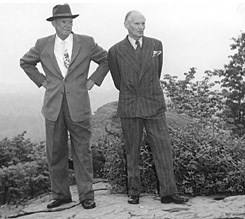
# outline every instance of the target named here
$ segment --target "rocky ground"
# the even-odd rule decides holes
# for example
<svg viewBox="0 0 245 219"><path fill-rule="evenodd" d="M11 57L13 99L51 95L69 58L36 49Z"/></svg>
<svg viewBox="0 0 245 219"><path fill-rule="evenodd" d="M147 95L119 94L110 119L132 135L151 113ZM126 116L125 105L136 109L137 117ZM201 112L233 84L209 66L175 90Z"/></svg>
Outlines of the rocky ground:
<svg viewBox="0 0 245 219"><path fill-rule="evenodd" d="M149 194L142 194L139 205L131 205L127 203L127 196L123 194L110 194L110 185L107 183L94 183L95 197L97 207L86 211L79 203L77 193L76 186L72 186L71 189L73 199L72 203L63 205L57 208L50 210L45 207L50 200L50 195L48 194L30 201L24 206L18 206L18 207L6 210L6 206L0 207L1 218L41 219L73 219L71 218L80 219L241 219L245 218L245 196L232 196L224 198L216 197L198 197L190 198L189 202L183 205L171 204L161 204L159 197Z"/></svg>

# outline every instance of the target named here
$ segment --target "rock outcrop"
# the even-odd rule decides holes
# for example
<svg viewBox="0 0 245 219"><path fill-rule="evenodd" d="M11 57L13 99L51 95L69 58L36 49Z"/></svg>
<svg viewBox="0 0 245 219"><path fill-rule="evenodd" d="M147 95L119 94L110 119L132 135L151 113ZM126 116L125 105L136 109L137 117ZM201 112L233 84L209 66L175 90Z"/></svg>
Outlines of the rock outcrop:
<svg viewBox="0 0 245 219"><path fill-rule="evenodd" d="M86 210L79 204L76 186L72 186L71 190L73 201L72 203L66 204L54 209L47 209L46 206L50 199L49 195L42 196L38 199L32 200L25 206L24 206L14 213L6 212L1 214L0 218L42 219L69 219L73 218L82 219L152 219L221 219L245 219L245 196L232 196L220 200L213 197L200 197L190 198L189 202L180 205L176 204L161 204L159 197L148 194L142 194L138 205L131 205L127 203L127 196L122 194L110 194L110 186L106 183L97 183L94 185L95 193L96 208L90 210ZM0 207L0 213L3 212Z"/></svg>
<svg viewBox="0 0 245 219"><path fill-rule="evenodd" d="M117 116L117 101L113 102L111 102L104 105L97 110L92 117L91 123L92 129L92 137L91 142L92 144L96 144L97 139L106 134L106 126L110 126L110 128L113 128L120 129L120 120ZM168 124L173 127L182 129L183 128L192 121L188 116L184 115L180 115L174 112L170 111L166 111L166 116Z"/></svg>

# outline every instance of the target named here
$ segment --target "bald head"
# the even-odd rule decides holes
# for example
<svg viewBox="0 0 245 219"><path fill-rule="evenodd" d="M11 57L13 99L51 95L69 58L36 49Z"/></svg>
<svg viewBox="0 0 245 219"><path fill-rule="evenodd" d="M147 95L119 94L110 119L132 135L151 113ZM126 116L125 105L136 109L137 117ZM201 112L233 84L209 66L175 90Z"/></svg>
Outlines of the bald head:
<svg viewBox="0 0 245 219"><path fill-rule="evenodd" d="M139 16L144 17L145 20L145 18L141 12L135 10L131 10L133 11L129 11L126 15L125 18L125 22L129 22L134 18L132 17Z"/></svg>
<svg viewBox="0 0 245 219"><path fill-rule="evenodd" d="M127 30L128 30L129 36L137 40L143 36L144 35L145 23L146 20L142 13L141 13L138 11L132 10L134 11L130 11L126 14L124 24Z"/></svg>

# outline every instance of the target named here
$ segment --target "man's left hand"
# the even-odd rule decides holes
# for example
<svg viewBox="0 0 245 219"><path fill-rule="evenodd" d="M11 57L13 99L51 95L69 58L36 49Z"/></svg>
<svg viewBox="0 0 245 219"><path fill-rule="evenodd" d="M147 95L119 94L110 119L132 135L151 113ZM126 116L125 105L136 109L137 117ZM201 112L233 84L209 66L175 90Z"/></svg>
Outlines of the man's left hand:
<svg viewBox="0 0 245 219"><path fill-rule="evenodd" d="M88 80L86 85L88 90L91 90L95 83L94 81L89 79L90 80Z"/></svg>

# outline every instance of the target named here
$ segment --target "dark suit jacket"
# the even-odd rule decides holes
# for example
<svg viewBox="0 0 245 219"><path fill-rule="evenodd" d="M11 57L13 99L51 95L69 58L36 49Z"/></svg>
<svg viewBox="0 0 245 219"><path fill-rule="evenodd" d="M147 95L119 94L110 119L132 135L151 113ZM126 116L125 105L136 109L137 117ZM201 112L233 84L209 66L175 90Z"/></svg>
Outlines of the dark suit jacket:
<svg viewBox="0 0 245 219"><path fill-rule="evenodd" d="M143 50L142 67L141 69L134 50L134 49L126 37L125 39L111 47L108 53L109 68L116 88L120 91L119 95L118 110L118 116L124 118L157 116L163 114L166 110L163 92L159 80L161 75L163 54L162 53L162 43L158 40L147 37L143 37Z"/></svg>
<svg viewBox="0 0 245 219"><path fill-rule="evenodd" d="M45 118L51 121L56 121L59 113L64 93L65 91L71 119L75 122L83 121L90 117L91 114L90 101L86 85L88 78L89 67L92 60L99 65L95 71L90 77L98 86L100 86L109 69L108 70L107 52L97 45L92 37L81 35L73 34L73 47L71 61L66 78L63 78L54 54L54 50L55 34L41 39L38 39L34 47L29 50L20 60L20 65L32 81L40 88L45 79L47 82L47 88L45 92L44 101L42 109L42 112ZM45 73L45 75L39 72L38 68L35 66L40 62Z"/></svg>

